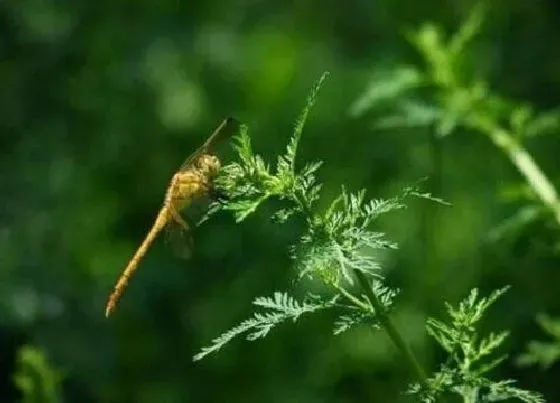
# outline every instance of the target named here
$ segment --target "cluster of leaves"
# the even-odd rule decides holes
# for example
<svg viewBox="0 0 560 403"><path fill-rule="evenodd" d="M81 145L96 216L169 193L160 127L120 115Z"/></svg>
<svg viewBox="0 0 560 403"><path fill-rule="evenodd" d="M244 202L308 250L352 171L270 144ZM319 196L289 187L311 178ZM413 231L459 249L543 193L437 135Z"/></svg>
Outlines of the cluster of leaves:
<svg viewBox="0 0 560 403"><path fill-rule="evenodd" d="M419 397L421 401L428 403L437 401L437 398L446 393L453 393L462 396L465 402L485 402L502 401L515 398L521 401L529 403L541 403L545 401L540 394L515 387L513 380L493 381L485 377L488 372L494 368L505 359L505 355L492 359L490 358L506 339L508 332L492 333L480 339L476 326L484 316L485 312L496 300L506 292L507 287L495 291L487 297L479 298L477 289L473 289L468 297L456 307L446 304L447 310L450 317L450 324L431 318L427 322L427 331L447 353L449 358L423 385L418 383L411 385L408 392Z"/></svg>
<svg viewBox="0 0 560 403"><path fill-rule="evenodd" d="M517 236L539 220L548 220L552 212L556 229L560 223L560 198L554 184L541 169L531 154L525 148L524 143L537 137L555 132L560 129L560 110L538 111L526 103L511 100L495 92L485 78L481 66L485 60L473 51L481 40L474 40L482 31L490 2L480 0L460 28L447 38L442 27L432 23L427 23L407 34L407 38L423 59L424 65L406 65L392 66L384 71L378 70L369 86L350 108L350 114L360 116L374 110L381 111L384 117L378 120L376 126L380 128L426 128L437 136L442 137L455 133L461 128L485 135L504 154L523 176L524 182L501 189L508 201L523 201L516 213L499 224L488 235L488 239L493 242ZM545 369L560 358L560 342L545 343L534 341L529 344L527 352L519 358L519 363L525 365L538 364ZM559 334L557 322L542 315L536 319L544 329L557 340Z"/></svg>
<svg viewBox="0 0 560 403"><path fill-rule="evenodd" d="M27 403L43 402L48 403L56 403L61 401L59 389L59 385L62 379L61 373L55 369L48 361L43 351L33 346L22 346L18 352L16 371L13 377L14 382L16 386L21 392L23 396L22 402Z"/></svg>
<svg viewBox="0 0 560 403"><path fill-rule="evenodd" d="M527 402L542 402L541 396L513 387L512 381L492 382L483 375L498 364L500 359L484 365L480 361L495 350L506 337L506 333L492 334L478 343L475 326L485 311L505 290L499 290L489 297L478 300L476 289L457 309L447 306L453 320L450 326L432 318L428 323L428 331L449 354L449 361L431 378L426 377L390 319L389 314L397 291L385 285L376 253L379 249L396 248L396 244L386 239L383 233L372 231L370 227L380 215L405 207L405 198L412 196L446 203L427 194L419 192L416 187L407 188L400 194L388 200L366 200L364 190L352 194L344 189L323 211L317 208L321 187L314 176L320 166L319 162L307 164L300 170L296 169L295 158L304 123L326 74L315 86L299 119L284 155L280 156L274 170L259 155L254 154L246 127L242 127L234 145L240 160L224 166L215 184L225 198L213 204L206 218L220 211L231 211L237 222L243 221L265 201L273 197L284 202L284 207L274 213L272 219L282 223L294 215L302 216L307 225L299 239L291 249L291 256L300 277L322 282L331 293L321 296L309 294L300 302L285 292L277 292L271 297L259 297L253 302L261 311L214 339L210 345L202 349L193 359L198 360L218 350L238 336L244 335L247 340L253 341L264 337L278 324L299 319L302 315L334 308L341 312L335 323L334 334L339 334L358 324L384 328L421 380L419 384L411 386L409 393L417 395L423 402L432 402L445 391L453 391L464 396L477 396L469 401L496 401L514 397Z"/></svg>
<svg viewBox="0 0 560 403"><path fill-rule="evenodd" d="M468 47L481 30L487 10L487 3L481 0L458 31L447 40L441 27L432 23L427 23L407 35L410 42L425 60L425 68L409 65L396 66L374 78L366 90L351 107L351 114L362 115L367 111L382 104L395 106L397 113L382 120L379 125L383 127L435 127L437 133L442 136L451 134L457 126L465 126L483 131L486 125L501 122L507 122L507 129L517 137L531 137L549 133L560 128L560 111L555 110L539 113L528 105L506 99L491 90L488 83L478 74L469 74L469 59L470 53ZM427 93L434 94L432 102L428 102L425 96L420 97L420 90L430 89Z"/></svg>
<svg viewBox="0 0 560 403"><path fill-rule="evenodd" d="M290 250L298 276L320 281L333 291L331 295L321 297L309 294L305 296L305 302L300 303L286 293L278 293L272 298L257 298L253 304L268 310L254 316L217 338L194 359L199 359L217 350L238 335L247 334L247 339L254 340L265 336L272 327L288 319L297 320L302 314L330 308L339 308L343 312L335 324L334 334L338 334L359 323L376 324L376 315L379 311L388 312L397 291L383 285L380 267L375 255L375 250L398 247L394 243L386 239L383 233L373 231L369 228L376 218L387 212L406 207L402 200L409 196L429 198L430 195L420 193L414 188L407 188L400 195L388 200L366 200L364 190L352 194L343 188L340 195L334 199L324 211L318 211L317 202L320 196L321 186L316 179L316 173L322 162L315 162L304 165L302 169L296 169L296 153L306 119L327 74L326 72L315 85L297 122L292 136L283 155L279 157L274 170L258 154L254 154L246 126L242 126L235 140L235 148L239 157L237 161L223 167L215 183L218 191L227 197L211 206L205 219L219 211L231 211L237 222L243 221L265 201L273 197L285 203L271 218L281 224L295 215L301 215L307 224L304 232ZM373 306L364 295L352 293L355 272L364 273L379 305Z"/></svg>
<svg viewBox="0 0 560 403"><path fill-rule="evenodd" d="M560 130L560 110L538 112L525 103L510 100L492 91L479 69L474 73L471 64L480 65L480 57L473 56L469 46L480 32L487 10L488 2L482 0L457 32L447 40L442 28L432 23L427 23L408 34L408 39L425 61L425 66L404 65L394 66L384 71L379 71L365 91L350 108L350 114L360 116L371 110L384 110L384 117L378 121L377 127L388 128L427 128L441 137L455 133L458 127L484 134L505 154L521 173L531 191L528 196L522 195L538 214L528 214L524 208L507 223L525 224L542 216L551 211L560 226L560 199L554 186L523 146L523 140Z"/></svg>

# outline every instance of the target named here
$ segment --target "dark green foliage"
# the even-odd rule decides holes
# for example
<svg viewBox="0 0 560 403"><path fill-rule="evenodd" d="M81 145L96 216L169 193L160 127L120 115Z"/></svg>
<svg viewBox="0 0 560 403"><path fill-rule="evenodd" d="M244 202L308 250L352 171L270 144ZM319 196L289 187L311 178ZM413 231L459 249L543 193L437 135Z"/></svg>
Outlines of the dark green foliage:
<svg viewBox="0 0 560 403"><path fill-rule="evenodd" d="M533 321L538 312L557 318L560 246L553 200L559 183L558 138L560 9L556 1L491 0L473 9L472 1L390 0L355 2L306 2L142 1L2 1L0 14L2 60L0 73L0 403L25 401L27 384L48 402L54 384L55 398L65 402L196 402L291 403L409 402L416 397L402 393L409 382L423 383L422 368L439 369L447 354L425 331L425 317L437 316L444 301L457 302L473 288L489 291L511 283L511 290L486 312L479 335L505 328L510 333L497 355L507 352L527 365L519 368L510 358L483 377L489 379L517 379L515 386L540 391L549 402L560 402L558 351L553 319ZM251 127L250 156L260 155L269 168L251 167L253 174L266 172L269 183L239 171L239 206L198 226L192 221L192 259L184 261L161 239L154 244L129 288L117 315L107 322L102 313L108 291L151 225L173 172L224 117L234 115ZM285 311L250 304L258 294L275 301L275 290L301 306L327 306L278 324L273 336L252 344L241 341L262 328L253 327L217 354L194 364L191 356L224 329L256 313L284 318ZM314 108L297 117L311 84L326 68L333 73ZM408 184L427 177L419 187L453 203L452 209L419 200ZM245 169L257 163L233 157L225 144L216 152L226 166L231 161ZM21 365L19 351L37 351L41 366ZM402 204L390 214L367 215L372 199L378 212ZM417 358L419 370L412 364L406 348ZM228 213L243 220L237 225ZM301 211L311 204L311 214Z"/></svg>
<svg viewBox="0 0 560 403"><path fill-rule="evenodd" d="M534 340L528 343L526 352L519 356L517 361L520 366L527 366L538 365L545 371L560 360L560 320L541 314L536 318L539 325L553 340L551 341L540 341Z"/></svg>
<svg viewBox="0 0 560 403"><path fill-rule="evenodd" d="M61 398L59 388L62 378L61 373L53 367L42 350L32 346L24 346L19 349L16 372L13 376L14 383L21 392L22 396L22 403L56 403L61 402Z"/></svg>
<svg viewBox="0 0 560 403"><path fill-rule="evenodd" d="M426 127L432 128L439 137L447 136L463 128L486 135L510 160L524 178L537 198L560 225L560 199L553 184L523 145L532 137L553 133L560 129L560 109L538 112L526 104L513 101L493 91L489 83L477 74L470 73L468 64L472 57L469 47L481 31L487 11L488 1L482 0L470 13L469 17L449 39L445 38L442 28L436 24L427 23L408 33L408 39L425 61L425 68L421 69L415 66L396 66L372 80L368 88L351 108L351 113L356 116L366 113L369 109L392 106L393 113L378 120L378 127L386 129L406 128L411 129ZM432 97L422 98L420 93L432 93Z"/></svg>

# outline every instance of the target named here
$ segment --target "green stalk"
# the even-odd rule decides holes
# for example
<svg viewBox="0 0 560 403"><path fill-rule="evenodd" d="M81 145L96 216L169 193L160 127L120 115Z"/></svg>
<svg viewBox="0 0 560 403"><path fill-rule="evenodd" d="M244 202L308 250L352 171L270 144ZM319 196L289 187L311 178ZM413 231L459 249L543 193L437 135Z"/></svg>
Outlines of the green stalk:
<svg viewBox="0 0 560 403"><path fill-rule="evenodd" d="M478 399L478 388L474 387L470 387L465 389L465 391L462 395L463 401L465 403L477 403Z"/></svg>
<svg viewBox="0 0 560 403"><path fill-rule="evenodd" d="M386 331L393 342L415 373L419 381L423 386L427 386L427 376L423 369L420 365L411 349L406 343L398 331L396 327L388 315L384 307L380 302L374 293L365 275L360 270L354 270L354 273L359 283L372 307L375 309L377 319L379 320L380 324Z"/></svg>
<svg viewBox="0 0 560 403"><path fill-rule="evenodd" d="M541 201L553 214L558 224L560 225L560 202L557 191L552 183L540 168L527 150L506 130L500 127L488 119L478 119L474 122L470 122L472 126L488 135L492 142L508 156L510 160L524 177L526 181Z"/></svg>
<svg viewBox="0 0 560 403"><path fill-rule="evenodd" d="M332 286L339 292L355 305L360 308L367 311L371 309L369 305L363 302L350 293L343 287L333 282L328 283Z"/></svg>

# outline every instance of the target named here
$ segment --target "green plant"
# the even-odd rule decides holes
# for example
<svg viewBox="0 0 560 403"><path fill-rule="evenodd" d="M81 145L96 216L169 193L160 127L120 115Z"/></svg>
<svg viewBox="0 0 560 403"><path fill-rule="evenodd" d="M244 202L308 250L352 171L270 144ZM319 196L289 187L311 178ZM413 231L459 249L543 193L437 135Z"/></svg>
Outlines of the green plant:
<svg viewBox="0 0 560 403"><path fill-rule="evenodd" d="M432 375L425 384L415 383L409 389L409 393L416 395L424 402L436 402L437 398L445 393L450 393L460 395L465 403L502 401L514 398L527 403L545 402L540 394L514 387L515 380L493 381L485 377L487 373L508 357L504 355L490 360L496 349L507 339L508 332L492 333L485 337L480 337L476 327L482 318L485 312L507 289L507 287L495 291L487 298L479 298L477 289L471 290L470 295L456 307L446 304L447 310L450 317L450 324L430 317L427 322L427 331L448 354L448 359L437 372Z"/></svg>
<svg viewBox="0 0 560 403"><path fill-rule="evenodd" d="M521 195L527 202L516 215L507 221L506 225L525 224L538 218L545 212L551 213L556 223L560 226L560 198L552 182L539 166L524 144L533 138L560 130L560 110L538 112L527 104L510 100L492 90L489 83L471 65L478 64L484 57L474 55L469 46L481 31L489 2L482 0L473 10L465 22L456 33L447 40L441 27L432 23L426 23L406 36L424 60L424 66L406 65L393 66L385 71L376 73L368 87L350 108L350 113L356 117L375 109L388 109L386 116L377 122L377 128L408 128L415 129L426 127L432 129L438 137L444 137L457 132L459 128L485 135L509 160L521 174L529 190L528 195Z"/></svg>
<svg viewBox="0 0 560 403"><path fill-rule="evenodd" d="M251 341L263 338L276 326L287 321L296 321L303 315L329 309L337 310L339 317L334 326L334 333L339 334L358 324L367 324L375 328L385 330L414 373L419 382L410 388L410 393L415 394L423 401L433 401L442 390L458 391L466 402L485 401L472 398L484 387L490 391L484 395L495 401L516 397L527 402L542 402L540 395L514 388L509 382L491 382L481 376L498 362L475 369L464 362L481 358L498 347L505 335L491 336L479 345L473 325L480 320L484 311L504 290L496 292L490 298L477 300L476 290L458 310L448 309L454 320L450 326L432 319L428 324L428 330L450 354L450 362L433 377L428 377L392 321L390 314L398 291L387 284L381 272L377 254L381 250L396 249L397 245L386 238L385 234L372 230L371 226L380 215L406 207L405 202L410 196L448 204L414 187L405 188L399 195L387 200L366 200L365 189L355 193L344 190L324 209L317 208L322 186L314 176L322 163L316 162L306 164L299 170L296 165L296 156L304 125L321 85L326 77L326 72L314 87L304 109L296 123L294 132L284 155L280 156L274 169L253 151L246 127L243 125L234 145L240 161L224 166L215 183L219 191L227 196L224 200L214 203L205 219L220 211L230 211L238 222L243 221L268 199L275 198L283 202L283 207L272 214L272 219L282 224L297 214L306 222L305 230L291 249L291 256L299 277L322 283L328 291L320 296L308 292L300 301L286 292L277 292L271 297L257 297L253 303L261 310L215 339L194 356L195 361L217 351L239 335ZM453 363L463 366L457 370L452 368Z"/></svg>
<svg viewBox="0 0 560 403"><path fill-rule="evenodd" d="M60 394L58 388L62 378L61 373L52 366L47 359L44 352L40 349L32 346L22 346L18 352L16 371L13 377L14 382L16 386L21 392L23 396L22 402L27 403L56 403L61 401Z"/></svg>
<svg viewBox="0 0 560 403"><path fill-rule="evenodd" d="M550 317L547 315L541 314L536 317L537 322L542 329L554 339L548 342L536 341L536 340L529 342L526 352L520 355L517 360L517 363L521 366L539 365L541 369L546 370L556 362L560 360L560 319Z"/></svg>
<svg viewBox="0 0 560 403"><path fill-rule="evenodd" d="M542 217L552 217L555 228L560 224L560 200L556 188L527 149L527 143L538 137L560 130L560 113L558 109L540 112L526 103L514 101L496 93L482 76L481 69L472 68L481 64L481 57L474 52L477 43L474 39L480 34L488 11L489 2L481 0L462 25L451 37L446 38L441 27L436 24L428 23L409 33L406 37L423 59L424 65L405 65L395 66L377 74L371 81L369 86L350 108L350 114L360 116L374 110L388 109L389 116L378 120L377 127L385 128L430 128L440 138L459 132L459 128L467 132L483 134L504 154L520 173L524 181L521 185L506 190L508 198L523 201L516 213L495 227L488 235L489 241L496 241L515 234ZM528 350L517 361L523 365L538 364L545 369L560 357L559 342L546 343L534 341L528 345ZM558 338L557 323L545 316L538 316L537 321L552 336Z"/></svg>

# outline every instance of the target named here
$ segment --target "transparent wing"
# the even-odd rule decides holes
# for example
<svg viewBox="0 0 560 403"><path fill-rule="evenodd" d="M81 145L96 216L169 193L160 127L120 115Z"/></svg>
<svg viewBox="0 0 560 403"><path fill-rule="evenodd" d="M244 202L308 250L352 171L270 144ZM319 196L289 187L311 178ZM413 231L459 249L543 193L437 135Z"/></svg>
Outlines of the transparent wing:
<svg viewBox="0 0 560 403"><path fill-rule="evenodd" d="M237 132L240 125L240 122L236 119L232 117L228 117L223 121L213 133L204 143L204 144L189 156L180 167L179 172L182 172L188 170L198 158L201 154L206 154L222 141Z"/></svg>
<svg viewBox="0 0 560 403"><path fill-rule="evenodd" d="M194 249L193 231L196 231L196 225L204 215L211 200L211 195L207 195L198 198L190 202L188 206L179 213L179 217L170 221L165 228L165 241L177 256L186 259L191 259Z"/></svg>
<svg viewBox="0 0 560 403"><path fill-rule="evenodd" d="M186 259L190 259L193 253L194 245L192 233L174 221L172 221L166 226L165 233L165 243L173 250L174 254L181 258Z"/></svg>

